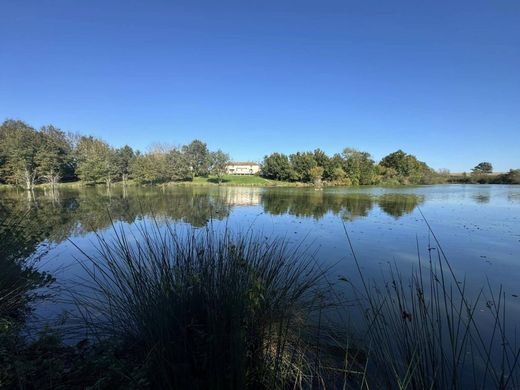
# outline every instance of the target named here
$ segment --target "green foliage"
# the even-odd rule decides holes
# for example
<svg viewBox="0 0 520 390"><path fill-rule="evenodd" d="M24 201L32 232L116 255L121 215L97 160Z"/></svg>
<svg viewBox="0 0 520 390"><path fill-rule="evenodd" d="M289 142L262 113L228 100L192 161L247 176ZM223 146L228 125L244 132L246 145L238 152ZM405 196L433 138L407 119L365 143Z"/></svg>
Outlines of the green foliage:
<svg viewBox="0 0 520 390"><path fill-rule="evenodd" d="M317 163L312 152L298 152L295 154L291 154L289 157L291 164L293 170L295 174L294 176L294 180L304 182L311 182L312 180L311 174L310 172L312 168L317 167Z"/></svg>
<svg viewBox="0 0 520 390"><path fill-rule="evenodd" d="M182 149L172 148L167 154L167 167L169 174L169 179L173 181L189 180L193 180L193 171L189 156Z"/></svg>
<svg viewBox="0 0 520 390"><path fill-rule="evenodd" d="M320 185L323 177L324 169L322 166L317 166L310 168L309 172L310 180L311 181L316 185Z"/></svg>
<svg viewBox="0 0 520 390"><path fill-rule="evenodd" d="M389 172L383 172L387 175L393 175L393 171L395 171L397 178L401 184L427 184L433 181L435 173L432 169L428 167L426 163L419 161L415 156L405 153L401 149L386 156L381 160L380 164L382 167L394 170Z"/></svg>
<svg viewBox="0 0 520 390"><path fill-rule="evenodd" d="M510 184L520 184L520 169L511 169L508 173L504 175L504 181Z"/></svg>
<svg viewBox="0 0 520 390"><path fill-rule="evenodd" d="M219 183L221 182L223 177L226 173L227 165L229 163L230 159L229 155L220 150L216 150L218 151L210 153L210 170L211 174L216 175L218 179Z"/></svg>
<svg viewBox="0 0 520 390"><path fill-rule="evenodd" d="M190 144L183 146L182 151L187 155L190 166L195 176L207 176L210 172L210 153L207 147L206 143L199 140L193 140Z"/></svg>
<svg viewBox="0 0 520 390"><path fill-rule="evenodd" d="M118 178L120 178L125 184L129 177L130 171L130 166L132 162L135 157L135 154L133 150L130 146L126 145L124 147L120 148L115 151L114 159L115 169Z"/></svg>
<svg viewBox="0 0 520 390"><path fill-rule="evenodd" d="M274 153L265 157L262 166L262 175L267 178L276 180L285 181L293 181L295 178L295 173L287 156L283 154L279 153Z"/></svg>
<svg viewBox="0 0 520 390"><path fill-rule="evenodd" d="M351 148L345 148L342 154L344 162L343 169L353 185L369 185L374 183L374 162L371 158L370 154L366 152L361 152Z"/></svg>
<svg viewBox="0 0 520 390"><path fill-rule="evenodd" d="M475 174L489 174L493 172L493 168L491 163L487 162L481 162L472 169L472 173Z"/></svg>
<svg viewBox="0 0 520 390"><path fill-rule="evenodd" d="M41 144L36 153L36 160L38 167L38 172L40 177L52 185L57 184L64 175L72 175L73 166L72 165L72 145L64 132L50 125L40 129L41 140Z"/></svg>
<svg viewBox="0 0 520 390"><path fill-rule="evenodd" d="M99 139L90 136L88 137L81 137L76 148L76 162L77 166L76 170L79 178L88 183L104 182L109 186L117 176L116 153L107 143Z"/></svg>
<svg viewBox="0 0 520 390"><path fill-rule="evenodd" d="M41 142L41 135L22 121L6 120L0 127L0 156L2 175L7 183L23 186L27 189L33 188L37 177L37 152Z"/></svg>

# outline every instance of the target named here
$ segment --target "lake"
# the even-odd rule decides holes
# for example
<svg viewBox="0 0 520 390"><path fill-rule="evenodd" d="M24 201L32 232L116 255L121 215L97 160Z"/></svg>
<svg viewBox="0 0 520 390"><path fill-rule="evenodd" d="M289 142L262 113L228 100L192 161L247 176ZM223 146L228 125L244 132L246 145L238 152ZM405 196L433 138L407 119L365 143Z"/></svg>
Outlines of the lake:
<svg viewBox="0 0 520 390"><path fill-rule="evenodd" d="M503 286L510 308L510 318L518 323L520 307L520 186L492 185L438 185L440 186L329 188L318 190L307 188L179 187L154 188L116 187L109 191L104 188L62 189L56 192L37 190L32 197L23 191L3 190L0 194L0 214L24 216L27 239L22 253L40 252L42 256L38 266L56 276L57 286L73 286L83 271L77 260L82 258L80 251L95 254L96 234L110 240L113 234L112 223L127 229L148 224L153 220L172 223L180 229L210 227L217 230L229 229L235 232L253 232L264 239L283 237L291 245L307 248L324 268L329 269L329 279L334 283L341 278L355 282L358 277L352 254L348 246L346 231L350 238L364 275L375 280L385 277L390 265L395 265L405 274L418 265L418 254L426 256L429 248L437 248L425 219L438 239L459 280L466 278L468 293L475 294L489 282L492 286ZM69 306L57 299L58 303L46 301L36 308L37 317L49 322Z"/></svg>

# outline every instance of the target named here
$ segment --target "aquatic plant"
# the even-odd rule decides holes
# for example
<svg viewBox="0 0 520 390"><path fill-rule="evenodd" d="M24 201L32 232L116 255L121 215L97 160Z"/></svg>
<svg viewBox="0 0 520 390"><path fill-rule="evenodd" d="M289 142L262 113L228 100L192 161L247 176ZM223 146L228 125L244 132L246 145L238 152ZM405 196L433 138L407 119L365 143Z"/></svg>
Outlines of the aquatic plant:
<svg viewBox="0 0 520 390"><path fill-rule="evenodd" d="M514 341L516 336L507 319L506 295L502 288L494 288L490 284L480 289L477 295L469 297L467 279L458 279L435 234L425 218L432 240L428 246L428 255L426 259L422 258L417 241L417 267L406 277L396 264L391 266L384 283L369 281L363 273L346 228L347 239L358 270L362 286L357 295L366 320L362 329L368 354L367 371L363 373L363 388L433 389L488 388L501 389L518 388L520 381L520 369L519 364L520 348Z"/></svg>
<svg viewBox="0 0 520 390"><path fill-rule="evenodd" d="M164 388L279 388L312 382L315 374L313 359L315 347L310 341L315 333L314 322L309 319L325 307L328 292L323 281L325 270L321 270L310 256L299 250L289 251L285 240L270 240L250 234L216 233L213 229L177 231L172 225L154 222L138 226L137 231L125 231L121 225L113 225L114 239L108 240L99 235L96 240L97 255L83 254L82 265L89 276L82 285L82 293L75 293L74 298L90 331L100 339L118 340L143 361L153 386Z"/></svg>

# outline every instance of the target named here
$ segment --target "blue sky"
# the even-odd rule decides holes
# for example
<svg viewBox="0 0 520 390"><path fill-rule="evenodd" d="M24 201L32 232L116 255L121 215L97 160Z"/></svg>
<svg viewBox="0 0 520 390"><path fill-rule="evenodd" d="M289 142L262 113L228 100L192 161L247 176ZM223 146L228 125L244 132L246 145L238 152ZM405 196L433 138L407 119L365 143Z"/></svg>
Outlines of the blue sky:
<svg viewBox="0 0 520 390"><path fill-rule="evenodd" d="M0 120L18 117L37 127L51 123L65 130L99 136L117 147L126 143L143 150L156 141L180 145L198 137L206 141L211 149L222 148L238 160L259 160L267 153L278 151L287 153L319 147L331 154L348 146L371 152L375 160L399 148L416 155L433 167L466 172L481 160L491 161L498 171L520 167L520 4L517 0L405 1L280 1L143 1L1 0L0 9Z"/></svg>

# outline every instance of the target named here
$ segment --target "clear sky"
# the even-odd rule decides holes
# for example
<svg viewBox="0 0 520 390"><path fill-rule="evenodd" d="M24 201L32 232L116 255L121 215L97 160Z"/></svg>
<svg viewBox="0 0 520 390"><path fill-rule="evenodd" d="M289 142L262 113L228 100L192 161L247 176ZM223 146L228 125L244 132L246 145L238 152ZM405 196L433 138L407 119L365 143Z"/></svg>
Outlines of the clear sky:
<svg viewBox="0 0 520 390"><path fill-rule="evenodd" d="M287 153L319 147L331 154L348 146L371 152L375 160L399 148L416 155L433 167L465 172L482 160L492 161L497 171L520 167L520 1L512 0L403 1L399 0L229 1L223 0L147 1L0 0L0 120L17 117L36 127L51 123L65 130L99 136L117 147L126 143L143 150L156 141L182 145L197 137L207 142L210 149L222 148L238 160L259 160L266 154L276 151Z"/></svg>

